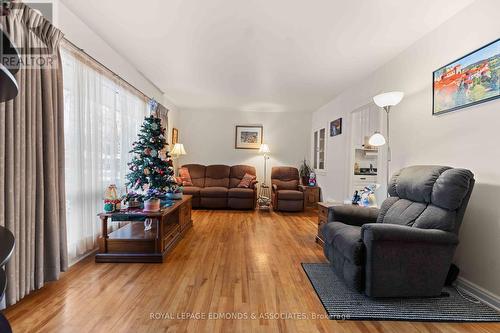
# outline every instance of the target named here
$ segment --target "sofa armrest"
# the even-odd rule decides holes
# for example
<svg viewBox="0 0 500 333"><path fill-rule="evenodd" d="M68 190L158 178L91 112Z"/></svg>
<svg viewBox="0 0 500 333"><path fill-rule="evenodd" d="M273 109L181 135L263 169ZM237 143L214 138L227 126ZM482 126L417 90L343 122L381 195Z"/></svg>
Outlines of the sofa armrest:
<svg viewBox="0 0 500 333"><path fill-rule="evenodd" d="M410 242L441 244L454 245L458 244L458 237L453 233L436 229L423 229L393 224L383 223L370 223L362 225L362 238L365 244L370 241L387 241Z"/></svg>
<svg viewBox="0 0 500 333"><path fill-rule="evenodd" d="M374 223L377 221L379 210L376 208L372 208L362 207L354 205L340 205L338 206L333 206L329 208L328 221L326 222L341 222L345 224L357 226L361 226L368 223Z"/></svg>

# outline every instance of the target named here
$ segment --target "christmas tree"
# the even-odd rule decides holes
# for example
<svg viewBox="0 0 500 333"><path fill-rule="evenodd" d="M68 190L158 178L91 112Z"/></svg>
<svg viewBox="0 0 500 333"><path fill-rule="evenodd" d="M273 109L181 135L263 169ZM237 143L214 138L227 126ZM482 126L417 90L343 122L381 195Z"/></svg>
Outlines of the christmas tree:
<svg viewBox="0 0 500 333"><path fill-rule="evenodd" d="M174 174L173 163L167 150L166 155L162 160L161 152L167 144L165 137L165 130L161 125L161 119L152 115L145 118L138 135L138 140L133 143L130 153L134 154L132 161L128 163L129 171L127 175L127 187L137 190L156 190L162 192L168 192L174 190L177 186Z"/></svg>

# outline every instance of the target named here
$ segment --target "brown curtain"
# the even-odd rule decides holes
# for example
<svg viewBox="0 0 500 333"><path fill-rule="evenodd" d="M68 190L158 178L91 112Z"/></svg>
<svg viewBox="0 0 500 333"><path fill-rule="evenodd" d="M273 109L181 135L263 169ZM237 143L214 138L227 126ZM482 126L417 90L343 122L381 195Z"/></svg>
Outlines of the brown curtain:
<svg viewBox="0 0 500 333"><path fill-rule="evenodd" d="M16 3L16 7L9 16L0 19L3 29L8 33L20 52L23 63L16 77L21 93L13 100L0 104L0 224L12 231L16 240L15 252L6 267L7 281L6 303L11 306L33 290L41 288L45 282L58 279L60 272L67 268L64 172L64 137L62 71L58 46L63 34L40 15L22 3ZM46 60L45 64L40 62L42 58Z"/></svg>

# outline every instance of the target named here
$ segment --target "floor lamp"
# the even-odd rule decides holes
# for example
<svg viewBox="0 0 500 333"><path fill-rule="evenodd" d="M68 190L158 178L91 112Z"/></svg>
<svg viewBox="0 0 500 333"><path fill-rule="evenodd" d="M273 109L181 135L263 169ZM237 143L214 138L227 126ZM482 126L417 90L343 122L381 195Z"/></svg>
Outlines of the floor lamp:
<svg viewBox="0 0 500 333"><path fill-rule="evenodd" d="M261 144L261 146L259 150L260 153L263 153L264 161L264 177L263 182L264 186L266 184L267 176L267 160L269 160L269 156L270 150L267 144Z"/></svg>
<svg viewBox="0 0 500 333"><path fill-rule="evenodd" d="M264 160L264 176L263 181L260 187L260 191L257 202L260 209L269 209L271 204L271 195L270 186L266 185L267 175L267 161L269 160L269 156L270 150L268 144L261 144L259 152L263 154Z"/></svg>
<svg viewBox="0 0 500 333"><path fill-rule="evenodd" d="M374 103L378 106L384 109L386 113L386 138L377 130L369 139L368 143L372 146L378 147L387 144L386 172L386 176L387 194L388 196L389 178L389 166L391 159L390 136L390 113L391 107L396 105L400 103L404 96L404 92L394 91L380 94L374 97L373 98Z"/></svg>

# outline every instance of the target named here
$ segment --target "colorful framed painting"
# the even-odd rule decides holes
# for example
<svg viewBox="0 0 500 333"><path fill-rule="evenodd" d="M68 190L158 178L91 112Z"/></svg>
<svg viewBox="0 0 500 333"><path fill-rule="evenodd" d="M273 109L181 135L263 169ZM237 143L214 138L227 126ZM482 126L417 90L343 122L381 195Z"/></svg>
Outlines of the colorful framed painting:
<svg viewBox="0 0 500 333"><path fill-rule="evenodd" d="M339 118L335 120L331 122L330 123L330 137L336 136L342 134L342 118Z"/></svg>
<svg viewBox="0 0 500 333"><path fill-rule="evenodd" d="M259 149L262 143L263 137L263 126L236 126L235 141L235 149Z"/></svg>
<svg viewBox="0 0 500 333"><path fill-rule="evenodd" d="M459 59L448 64L433 72L433 115L438 115L495 99L500 97L500 39L498 39L466 55Z"/></svg>

